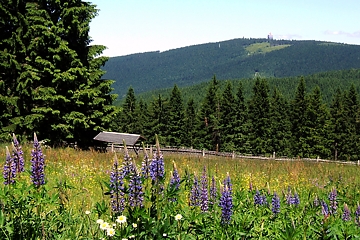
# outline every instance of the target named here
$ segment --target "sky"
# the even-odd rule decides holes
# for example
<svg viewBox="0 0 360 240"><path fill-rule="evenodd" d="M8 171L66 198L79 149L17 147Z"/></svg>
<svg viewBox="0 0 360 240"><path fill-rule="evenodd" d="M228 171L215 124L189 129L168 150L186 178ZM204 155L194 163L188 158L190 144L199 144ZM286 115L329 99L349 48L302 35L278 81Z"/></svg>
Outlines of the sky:
<svg viewBox="0 0 360 240"><path fill-rule="evenodd" d="M318 40L360 45L360 0L354 0L209 0L87 0L98 6L99 12L90 24L90 35L93 40L92 44L101 44L107 47L103 55L111 57L154 51L162 51L205 43L216 42L239 38L266 38L270 32L275 39Z"/></svg>

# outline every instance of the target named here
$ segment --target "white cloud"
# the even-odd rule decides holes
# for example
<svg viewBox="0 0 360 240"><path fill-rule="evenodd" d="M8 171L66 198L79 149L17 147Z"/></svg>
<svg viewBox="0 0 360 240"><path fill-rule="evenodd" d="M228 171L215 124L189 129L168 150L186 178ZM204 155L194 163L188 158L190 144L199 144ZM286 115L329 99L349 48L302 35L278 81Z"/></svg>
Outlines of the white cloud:
<svg viewBox="0 0 360 240"><path fill-rule="evenodd" d="M327 35L335 35L339 36L341 35L349 37L358 38L360 38L360 30L352 33L339 30L340 31L334 31L328 30L324 32Z"/></svg>
<svg viewBox="0 0 360 240"><path fill-rule="evenodd" d="M297 34L281 34L279 35L274 35L274 38L277 39L291 40L298 39L302 39L302 36Z"/></svg>

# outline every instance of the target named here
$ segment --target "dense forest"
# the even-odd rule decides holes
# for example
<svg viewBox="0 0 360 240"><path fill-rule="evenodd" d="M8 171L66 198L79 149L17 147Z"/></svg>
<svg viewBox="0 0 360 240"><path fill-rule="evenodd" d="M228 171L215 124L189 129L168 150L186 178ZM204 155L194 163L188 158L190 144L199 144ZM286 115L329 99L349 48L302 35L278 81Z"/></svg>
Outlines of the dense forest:
<svg viewBox="0 0 360 240"><path fill-rule="evenodd" d="M110 58L103 68L106 72L103 78L115 80L113 92L119 94L120 100L124 97L129 86L132 86L137 93L147 92L153 90L165 88L172 88L175 83L180 87L190 86L208 81L215 73L218 79L235 79L252 78L256 75L268 78L278 78L305 75L329 71L359 68L360 64L360 46L316 41L299 41L256 39L235 39L221 42L196 45L162 52L150 52Z"/></svg>
<svg viewBox="0 0 360 240"><path fill-rule="evenodd" d="M311 91L314 87L319 86L322 93L324 103L330 105L333 96L338 88L343 89L349 88L351 84L354 84L357 93L360 94L360 69L352 69L348 70L343 70L323 72L304 76L303 77L307 84L307 92ZM266 78L270 89L276 88L281 91L285 99L289 100L293 97L295 89L299 80L299 76L294 77L274 78L276 77ZM183 100L186 102L191 98L197 103L201 103L207 92L203 90L207 88L208 81L185 87L179 87L182 93ZM243 92L245 99L249 99L252 93L252 89L255 77L250 78L230 80L219 80L219 87L220 91L224 90L227 81L229 81L235 86L241 83L243 87ZM152 91L141 93L136 92L138 98L142 98L144 101L149 102L160 94L166 98L170 98L172 88L158 89ZM124 98L115 102L117 106L121 106L125 100Z"/></svg>
<svg viewBox="0 0 360 240"><path fill-rule="evenodd" d="M181 90L176 84L172 89L169 97L159 94L150 101L145 101L141 98L137 98L132 87L128 89L125 100L122 104L122 111L112 127L116 131L141 134L151 143L155 133L159 134L161 142L169 146L186 147L223 151L235 151L241 153L259 155L276 153L277 156L296 156L305 157L348 160L358 160L360 156L358 149L360 134L359 110L360 106L355 84L350 84L344 89L334 80L327 85L334 84L335 90L328 105L324 102L320 85L314 85L310 90L307 86L309 81L303 77L297 78L292 89L287 88L291 96L286 98L276 85L270 88L268 79L258 77L252 80L251 93L245 98L243 82L239 81L235 84L231 81L224 81L224 87L220 88L220 82L214 77L203 90L204 96L201 100L195 101L191 97L185 101ZM352 71L343 71L332 74L346 75ZM359 81L359 70L353 70L352 74L356 74Z"/></svg>

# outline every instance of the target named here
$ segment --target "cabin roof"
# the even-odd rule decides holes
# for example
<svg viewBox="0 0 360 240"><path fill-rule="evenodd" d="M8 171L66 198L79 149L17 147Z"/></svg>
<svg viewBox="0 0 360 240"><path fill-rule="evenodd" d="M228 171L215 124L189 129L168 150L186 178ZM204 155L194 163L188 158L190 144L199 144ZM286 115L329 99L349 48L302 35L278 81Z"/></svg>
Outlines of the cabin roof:
<svg viewBox="0 0 360 240"><path fill-rule="evenodd" d="M120 133L116 132L109 132L103 131L96 135L93 139L99 141L101 141L109 143L119 144L123 144L123 140L124 140L126 145L129 146L134 146L140 138L144 138L141 135L137 134Z"/></svg>

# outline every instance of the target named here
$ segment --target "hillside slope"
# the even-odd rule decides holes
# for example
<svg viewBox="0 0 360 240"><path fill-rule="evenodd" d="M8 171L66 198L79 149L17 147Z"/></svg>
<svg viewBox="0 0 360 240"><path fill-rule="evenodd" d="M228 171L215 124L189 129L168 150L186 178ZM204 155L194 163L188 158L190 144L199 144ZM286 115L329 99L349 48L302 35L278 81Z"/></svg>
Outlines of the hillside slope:
<svg viewBox="0 0 360 240"><path fill-rule="evenodd" d="M110 58L104 67L107 72L103 77L109 79L115 79L114 92L119 94L120 99L125 95L128 88L132 86L136 92L140 93L162 88L169 88L176 84L181 87L189 86L209 80L215 73L218 79L231 79L252 78L256 73L263 77L282 77L306 75L327 71L360 68L360 46L313 41L297 41L275 40L269 42L265 39L235 39L227 41L197 45L161 52L150 52Z"/></svg>

